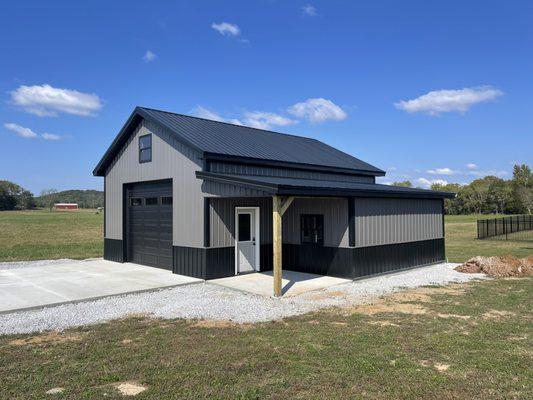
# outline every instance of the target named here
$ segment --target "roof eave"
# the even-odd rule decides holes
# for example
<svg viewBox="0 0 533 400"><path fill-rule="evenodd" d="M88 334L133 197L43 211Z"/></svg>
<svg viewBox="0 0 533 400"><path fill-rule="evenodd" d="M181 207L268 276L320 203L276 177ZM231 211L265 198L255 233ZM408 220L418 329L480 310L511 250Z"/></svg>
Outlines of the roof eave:
<svg viewBox="0 0 533 400"><path fill-rule="evenodd" d="M221 174L197 171L195 176L199 179L244 186L263 190L269 192L274 195L297 196L329 196L333 197L340 196L367 197L380 197L436 199L453 198L457 195L455 193L426 190L414 191L383 191L370 189L328 188L323 188L311 187L305 188L288 185L280 185L261 182L239 177L231 176L225 176Z"/></svg>

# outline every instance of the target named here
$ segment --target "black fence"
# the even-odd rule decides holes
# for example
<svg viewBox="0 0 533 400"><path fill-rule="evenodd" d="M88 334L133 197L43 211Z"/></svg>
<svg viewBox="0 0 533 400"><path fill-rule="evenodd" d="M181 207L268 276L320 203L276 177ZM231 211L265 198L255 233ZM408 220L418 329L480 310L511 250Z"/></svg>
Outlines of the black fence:
<svg viewBox="0 0 533 400"><path fill-rule="evenodd" d="M521 215L517 216L512 216L500 218L487 219L477 220L477 231L478 239L482 239L494 237L499 237L507 239L511 239L517 236L515 233L533 230L533 215Z"/></svg>

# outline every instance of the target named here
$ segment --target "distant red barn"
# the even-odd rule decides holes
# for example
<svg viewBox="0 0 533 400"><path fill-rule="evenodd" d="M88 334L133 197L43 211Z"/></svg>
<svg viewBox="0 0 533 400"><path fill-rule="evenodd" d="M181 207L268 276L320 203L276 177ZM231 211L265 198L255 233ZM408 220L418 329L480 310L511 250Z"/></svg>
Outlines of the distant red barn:
<svg viewBox="0 0 533 400"><path fill-rule="evenodd" d="M77 203L56 203L55 205L54 203L54 208L58 210L76 210L79 208Z"/></svg>

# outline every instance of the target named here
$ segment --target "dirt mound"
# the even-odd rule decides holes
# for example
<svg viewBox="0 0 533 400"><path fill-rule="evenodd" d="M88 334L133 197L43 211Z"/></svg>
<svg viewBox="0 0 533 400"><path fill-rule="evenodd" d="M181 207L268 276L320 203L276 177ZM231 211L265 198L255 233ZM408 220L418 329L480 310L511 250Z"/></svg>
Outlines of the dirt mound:
<svg viewBox="0 0 533 400"><path fill-rule="evenodd" d="M484 273L493 277L533 276L533 256L520 259L510 255L504 255L506 256L492 257L484 257L478 256L471 259L454 269L457 271L465 273Z"/></svg>

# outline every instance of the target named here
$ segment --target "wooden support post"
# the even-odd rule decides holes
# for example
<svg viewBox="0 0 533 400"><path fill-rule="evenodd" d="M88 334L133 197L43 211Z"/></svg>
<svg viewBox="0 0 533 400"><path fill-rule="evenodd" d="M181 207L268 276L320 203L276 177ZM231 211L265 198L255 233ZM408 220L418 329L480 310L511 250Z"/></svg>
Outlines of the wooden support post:
<svg viewBox="0 0 533 400"><path fill-rule="evenodd" d="M275 297L281 296L282 290L282 224L281 201L280 197L276 196L273 196L273 277L274 281L273 286L273 293Z"/></svg>

